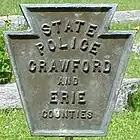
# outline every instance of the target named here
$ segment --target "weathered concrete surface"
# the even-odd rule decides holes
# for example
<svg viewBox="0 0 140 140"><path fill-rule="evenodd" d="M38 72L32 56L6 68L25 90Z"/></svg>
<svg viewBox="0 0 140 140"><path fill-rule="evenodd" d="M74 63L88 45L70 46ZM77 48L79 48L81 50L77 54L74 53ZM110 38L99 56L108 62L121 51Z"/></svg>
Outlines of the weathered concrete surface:
<svg viewBox="0 0 140 140"><path fill-rule="evenodd" d="M136 42L135 40L135 42L132 49L133 52L140 53L140 42ZM140 59L140 58L136 58L139 59Z"/></svg>
<svg viewBox="0 0 140 140"><path fill-rule="evenodd" d="M0 108L21 108L20 98L18 92L17 88L16 83L11 84L1 85L0 86Z"/></svg>
<svg viewBox="0 0 140 140"><path fill-rule="evenodd" d="M7 26L11 26L11 28L13 28L22 27L27 25L27 23L23 16L17 15L13 15L11 16L4 16L0 17L0 27Z"/></svg>
<svg viewBox="0 0 140 140"><path fill-rule="evenodd" d="M140 10L134 10L130 11L117 11L114 16L112 22L118 23L133 22L140 21ZM12 25L12 28L21 27L27 25L27 24L23 16L17 15L13 15L11 16L4 16L0 17L0 26L5 26L7 24L8 26L8 24Z"/></svg>
<svg viewBox="0 0 140 140"><path fill-rule="evenodd" d="M12 84L0 85L0 108L22 108L22 106L20 102L20 99L17 88L15 83ZM118 112L123 110L123 109L127 104L128 94L131 94L136 92L138 88L138 87L140 84L140 78L135 78L137 79L124 79L122 85L122 86L118 94L118 98L115 106L115 111Z"/></svg>
<svg viewBox="0 0 140 140"><path fill-rule="evenodd" d="M133 22L140 21L140 10L133 10L129 11L120 11L116 12L113 18L112 22L124 23L129 22Z"/></svg>

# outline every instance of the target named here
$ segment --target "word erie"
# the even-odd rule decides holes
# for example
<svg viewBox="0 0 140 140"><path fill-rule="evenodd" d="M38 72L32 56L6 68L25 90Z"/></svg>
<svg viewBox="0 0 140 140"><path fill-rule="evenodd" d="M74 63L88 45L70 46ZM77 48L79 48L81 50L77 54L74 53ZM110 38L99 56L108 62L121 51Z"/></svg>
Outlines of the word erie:
<svg viewBox="0 0 140 140"><path fill-rule="evenodd" d="M54 90L56 91L50 91L50 99L49 103L52 104L76 104L85 105L86 103L86 91L66 91L64 90L60 91Z"/></svg>

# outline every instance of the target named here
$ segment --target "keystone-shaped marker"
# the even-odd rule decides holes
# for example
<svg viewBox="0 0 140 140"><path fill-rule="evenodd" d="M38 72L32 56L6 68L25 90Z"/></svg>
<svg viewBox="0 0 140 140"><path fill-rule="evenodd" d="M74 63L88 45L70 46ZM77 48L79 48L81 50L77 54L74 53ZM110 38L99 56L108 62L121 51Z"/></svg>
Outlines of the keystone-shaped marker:
<svg viewBox="0 0 140 140"><path fill-rule="evenodd" d="M30 28L30 30L25 31L5 32L5 40L8 52L11 62L16 80L20 96L30 130L32 135L61 136L102 136L106 134L107 129L112 112L116 101L117 95L127 64L132 45L134 34L132 31L114 31L108 32L108 28L111 20L116 8L115 4L111 5L103 4L92 5L84 4L52 4L34 5L22 4L21 8L24 15Z"/></svg>

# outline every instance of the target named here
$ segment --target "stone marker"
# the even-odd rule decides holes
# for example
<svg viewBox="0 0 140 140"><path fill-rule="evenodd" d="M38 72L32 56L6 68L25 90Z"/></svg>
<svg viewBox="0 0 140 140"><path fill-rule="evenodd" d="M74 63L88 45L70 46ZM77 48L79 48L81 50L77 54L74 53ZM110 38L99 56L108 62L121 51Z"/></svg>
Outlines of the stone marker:
<svg viewBox="0 0 140 140"><path fill-rule="evenodd" d="M21 99L24 109L31 133L33 135L56 136L69 136L65 139L72 139L72 136L102 136L106 134L107 129L112 112L116 101L117 93L120 87L124 72L127 65L129 54L131 50L133 37L133 32L108 32L108 26L115 11L116 5L108 5L104 4L94 5L78 4L70 5L66 4L48 5L21 5L21 8L26 19L31 29L30 31L18 32L5 32L5 40L7 48L13 68Z"/></svg>

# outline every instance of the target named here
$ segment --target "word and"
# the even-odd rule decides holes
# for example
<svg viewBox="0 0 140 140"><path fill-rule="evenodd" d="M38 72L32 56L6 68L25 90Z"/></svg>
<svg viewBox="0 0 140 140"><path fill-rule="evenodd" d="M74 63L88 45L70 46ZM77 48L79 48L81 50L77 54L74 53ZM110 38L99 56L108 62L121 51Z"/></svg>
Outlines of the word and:
<svg viewBox="0 0 140 140"><path fill-rule="evenodd" d="M65 76L67 77L60 76L58 80L57 85L61 86L68 85L72 85L77 86L79 82L79 78L77 77L69 77Z"/></svg>

